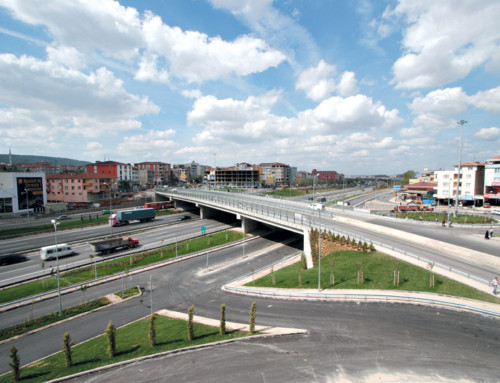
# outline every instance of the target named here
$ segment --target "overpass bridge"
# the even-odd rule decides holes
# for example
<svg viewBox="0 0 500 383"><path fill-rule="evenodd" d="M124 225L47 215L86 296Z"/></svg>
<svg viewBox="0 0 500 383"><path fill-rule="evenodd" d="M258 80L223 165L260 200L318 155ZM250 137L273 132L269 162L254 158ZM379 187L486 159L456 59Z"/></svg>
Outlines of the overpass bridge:
<svg viewBox="0 0 500 383"><path fill-rule="evenodd" d="M251 232L259 222L268 225L291 231L303 235L304 239L304 252L308 268L313 267L310 239L310 233L312 229L336 231L331 220L335 214L329 210L313 210L308 202L300 201L284 200L240 193L213 191L198 191L187 189L161 189L156 191L157 196L170 199L176 206L188 209L194 206L198 208L202 219L214 217L218 211L234 214L240 222L244 233Z"/></svg>

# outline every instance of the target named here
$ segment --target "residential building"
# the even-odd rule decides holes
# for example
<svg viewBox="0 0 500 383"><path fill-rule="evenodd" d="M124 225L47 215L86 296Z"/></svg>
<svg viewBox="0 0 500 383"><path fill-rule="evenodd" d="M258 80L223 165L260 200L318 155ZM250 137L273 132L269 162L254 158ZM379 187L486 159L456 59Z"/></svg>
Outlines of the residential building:
<svg viewBox="0 0 500 383"><path fill-rule="evenodd" d="M79 174L57 174L47 176L47 200L51 202L92 202L112 198L118 190L117 178L107 174L91 173L81 173Z"/></svg>
<svg viewBox="0 0 500 383"><path fill-rule="evenodd" d="M262 163L258 166L262 169L261 176L261 182L268 186L290 186L290 169L289 165L273 162L275 163Z"/></svg>
<svg viewBox="0 0 500 383"><path fill-rule="evenodd" d="M170 164L162 162L143 162L139 163L135 163L134 165L139 171L144 169L152 171L154 175L153 177L153 181L152 185L167 185L171 171Z"/></svg>
<svg viewBox="0 0 500 383"><path fill-rule="evenodd" d="M111 178L115 178L119 181L139 181L133 179L133 173L131 164L126 164L114 161L96 161L96 163L86 165L86 169L87 173L102 174L108 175Z"/></svg>
<svg viewBox="0 0 500 383"><path fill-rule="evenodd" d="M0 215L5 214L10 214L34 212L42 212L47 203L46 184L46 177L45 173L39 172L2 172L0 175Z"/></svg>
<svg viewBox="0 0 500 383"><path fill-rule="evenodd" d="M496 205L500 205L500 155L491 159L487 160L485 164L484 188L484 201Z"/></svg>
<svg viewBox="0 0 500 383"><path fill-rule="evenodd" d="M215 183L217 187L249 188L258 188L260 185L260 171L259 167L247 164L246 162L241 164L237 164L235 167L221 168L217 168L215 171Z"/></svg>
<svg viewBox="0 0 500 383"><path fill-rule="evenodd" d="M465 205L473 205L477 206L481 205L483 200L484 178L484 164L477 162L466 162L461 164L458 200ZM458 176L458 166L453 170L441 170L435 171L435 179L437 183L435 198L442 204L455 204Z"/></svg>
<svg viewBox="0 0 500 383"><path fill-rule="evenodd" d="M336 181L340 179L339 174L335 171L318 171L314 168L311 173L314 176L318 175L318 180L323 181Z"/></svg>

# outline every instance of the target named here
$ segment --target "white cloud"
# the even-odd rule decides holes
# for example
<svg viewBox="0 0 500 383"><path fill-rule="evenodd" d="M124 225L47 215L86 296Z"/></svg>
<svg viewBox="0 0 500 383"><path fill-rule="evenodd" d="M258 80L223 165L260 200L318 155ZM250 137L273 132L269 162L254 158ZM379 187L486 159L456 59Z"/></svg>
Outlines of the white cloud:
<svg viewBox="0 0 500 383"><path fill-rule="evenodd" d="M483 128L478 131L474 134L477 138L478 137L483 140L496 140L500 138L500 128L496 127L491 127L489 128Z"/></svg>
<svg viewBox="0 0 500 383"><path fill-rule="evenodd" d="M500 45L500 3L495 0L482 0L479 7L475 0L423 0L416 2L412 0L400 0L394 9L384 14L386 18L400 18L405 20L408 26L404 34L403 44L404 54L394 64L394 78L397 88L413 89L439 86L464 77L480 66L485 65L492 70L498 71L498 66L494 67L491 63L498 61Z"/></svg>
<svg viewBox="0 0 500 383"><path fill-rule="evenodd" d="M500 113L500 86L486 91L480 91L475 95L470 97L471 103L478 108L484 109L485 110L496 113Z"/></svg>
<svg viewBox="0 0 500 383"><path fill-rule="evenodd" d="M136 73L134 79L143 81L148 80L161 83L169 83L169 76L168 71L164 69L158 70L157 62L158 58L157 55L142 55L139 65L139 68Z"/></svg>
<svg viewBox="0 0 500 383"><path fill-rule="evenodd" d="M86 65L84 55L82 54L73 47L63 46L48 46L46 49L48 58L47 62L51 62L55 65L59 65L74 69L83 69Z"/></svg>
<svg viewBox="0 0 500 383"><path fill-rule="evenodd" d="M182 95L187 98L192 98L197 99L202 97L203 96L202 92L198 89L191 89L189 90L184 90L182 91Z"/></svg>
<svg viewBox="0 0 500 383"><path fill-rule="evenodd" d="M117 147L117 152L126 152L128 156L141 156L145 159L163 157L173 154L172 153L177 147L177 143L174 142L173 138L175 138L176 134L175 130L171 129L162 131L152 130L144 134L140 134L131 136L125 136L122 141Z"/></svg>
<svg viewBox="0 0 500 383"><path fill-rule="evenodd" d="M440 89L430 92L423 97L416 97L409 106L412 112L416 116L413 122L413 127L402 130L401 135L404 137L415 137L421 135L435 135L445 130L456 127L456 120L461 114L465 113L470 103L470 100L461 87Z"/></svg>
<svg viewBox="0 0 500 383"><path fill-rule="evenodd" d="M298 77L297 81L295 85L295 89L305 90L307 97L315 101L322 101L330 97L333 92L337 92L340 96L349 96L354 94L358 91L356 78L354 72L347 71L342 74L338 84L333 77L336 73L336 69L334 65L329 65L323 60L321 60L316 67L311 67L301 72Z"/></svg>
<svg viewBox="0 0 500 383"><path fill-rule="evenodd" d="M9 54L1 54L0 59L0 104L9 106L2 111L13 116L8 130L33 131L45 131L45 137L47 141L60 139L63 134L75 136L95 137L112 134L140 127L141 123L136 119L141 115L159 112L159 107L151 102L145 97L139 97L126 92L121 81L105 68L101 68L87 75L81 72L62 66L55 62L43 61L30 57L23 56L19 57Z"/></svg>

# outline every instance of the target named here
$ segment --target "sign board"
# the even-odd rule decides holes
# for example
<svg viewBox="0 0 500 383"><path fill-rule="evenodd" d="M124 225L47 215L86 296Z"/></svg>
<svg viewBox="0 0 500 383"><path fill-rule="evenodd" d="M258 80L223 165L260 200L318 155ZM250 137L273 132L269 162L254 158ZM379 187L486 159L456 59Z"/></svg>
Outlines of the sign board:
<svg viewBox="0 0 500 383"><path fill-rule="evenodd" d="M43 186L43 179L40 177L17 177L18 208L19 210L23 210L31 208L43 206L44 199Z"/></svg>
<svg viewBox="0 0 500 383"><path fill-rule="evenodd" d="M400 191L401 189L401 185L393 185L393 191Z"/></svg>

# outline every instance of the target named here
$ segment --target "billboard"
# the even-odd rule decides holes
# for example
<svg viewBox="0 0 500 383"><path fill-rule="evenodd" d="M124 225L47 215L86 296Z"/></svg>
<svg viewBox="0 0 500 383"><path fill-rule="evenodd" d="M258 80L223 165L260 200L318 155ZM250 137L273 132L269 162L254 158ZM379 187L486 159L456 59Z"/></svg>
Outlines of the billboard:
<svg viewBox="0 0 500 383"><path fill-rule="evenodd" d="M24 210L28 208L36 208L40 207L44 205L43 177L17 177L17 181L18 207L19 210Z"/></svg>

